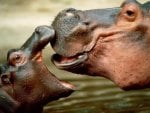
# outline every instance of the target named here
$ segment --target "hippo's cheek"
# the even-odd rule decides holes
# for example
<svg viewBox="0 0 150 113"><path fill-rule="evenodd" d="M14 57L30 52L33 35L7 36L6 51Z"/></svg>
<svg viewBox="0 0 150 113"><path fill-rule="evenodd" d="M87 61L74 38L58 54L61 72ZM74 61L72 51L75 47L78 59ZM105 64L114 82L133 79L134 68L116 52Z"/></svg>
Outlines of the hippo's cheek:
<svg viewBox="0 0 150 113"><path fill-rule="evenodd" d="M149 78L150 76L149 72L150 73L149 69L150 67L150 63L149 65L150 59L149 48L142 46L138 46L141 45L142 45L142 41L138 43L127 43L123 42L122 44L114 43L116 44L110 47L112 48L107 48L108 51L105 51L105 56L104 56L100 59L96 61L100 63L98 63L97 66L95 62L95 64L97 68L100 67L100 64L102 65L104 70L106 71L108 75L106 77L110 79L116 83L117 85L123 89L127 90L130 89L139 89L148 86L150 82Z"/></svg>

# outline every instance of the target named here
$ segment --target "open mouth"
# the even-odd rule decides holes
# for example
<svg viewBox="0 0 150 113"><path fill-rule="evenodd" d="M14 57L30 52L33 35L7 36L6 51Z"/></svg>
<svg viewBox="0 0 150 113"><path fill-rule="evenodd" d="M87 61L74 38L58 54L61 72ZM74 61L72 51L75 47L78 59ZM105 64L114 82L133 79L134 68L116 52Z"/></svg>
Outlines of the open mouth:
<svg viewBox="0 0 150 113"><path fill-rule="evenodd" d="M82 53L84 54L80 54L70 57L65 57L58 54L54 54L51 59L54 64L55 65L60 69L66 69L74 67L82 63L86 60L87 60L88 56L87 57L87 53Z"/></svg>
<svg viewBox="0 0 150 113"><path fill-rule="evenodd" d="M61 81L61 85L68 89L71 93L72 92L77 88L75 86L65 81ZM36 53L38 54L33 58L37 60L35 61L42 61L43 57L42 56L42 52L38 52L40 53ZM56 76L56 78L57 78L57 77Z"/></svg>

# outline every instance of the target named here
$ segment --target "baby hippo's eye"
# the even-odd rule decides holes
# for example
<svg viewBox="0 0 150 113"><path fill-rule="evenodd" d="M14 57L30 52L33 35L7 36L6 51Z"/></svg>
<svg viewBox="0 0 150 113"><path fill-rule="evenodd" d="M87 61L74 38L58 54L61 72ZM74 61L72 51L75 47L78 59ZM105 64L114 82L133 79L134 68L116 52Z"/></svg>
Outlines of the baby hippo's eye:
<svg viewBox="0 0 150 113"><path fill-rule="evenodd" d="M10 65L15 66L19 66L24 65L27 61L27 57L25 56L26 55L21 52L14 52L10 54L8 61Z"/></svg>
<svg viewBox="0 0 150 113"><path fill-rule="evenodd" d="M22 59L23 58L19 55L16 55L14 59L13 59L16 63L20 63Z"/></svg>

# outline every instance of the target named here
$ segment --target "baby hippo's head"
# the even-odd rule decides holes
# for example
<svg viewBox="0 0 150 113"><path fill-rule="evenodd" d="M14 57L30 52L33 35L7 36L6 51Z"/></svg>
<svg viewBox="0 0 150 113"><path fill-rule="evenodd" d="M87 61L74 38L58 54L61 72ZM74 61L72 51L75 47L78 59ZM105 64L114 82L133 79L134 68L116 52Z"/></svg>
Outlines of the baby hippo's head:
<svg viewBox="0 0 150 113"><path fill-rule="evenodd" d="M5 92L1 94L4 97L6 97L3 102L4 103L0 102L0 108L5 109L1 112L7 113L9 112L12 113L41 113L44 105L51 101L59 99L59 98L68 96L73 92L74 88L74 86L68 83L61 81L54 76L47 68L43 62L42 55L42 50L51 39L54 35L54 31L51 27L45 26L41 26L36 28L34 33L32 35L25 43L20 49L12 49L8 52L7 59L7 63L0 66L1 87L0 90L2 90L0 93ZM0 99L1 101L1 96ZM9 106L7 105L10 104Z"/></svg>

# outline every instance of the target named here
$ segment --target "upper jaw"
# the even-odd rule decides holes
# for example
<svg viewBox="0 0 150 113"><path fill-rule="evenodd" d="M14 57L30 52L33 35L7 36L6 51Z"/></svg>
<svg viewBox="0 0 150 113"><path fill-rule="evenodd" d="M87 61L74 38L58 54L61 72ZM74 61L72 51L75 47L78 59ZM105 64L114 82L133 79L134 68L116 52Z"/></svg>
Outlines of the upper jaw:
<svg viewBox="0 0 150 113"><path fill-rule="evenodd" d="M74 55L76 56L68 57L62 56L58 54L54 54L51 58L52 61L54 65L60 69L67 69L75 67L83 63L84 63L84 60L85 62L88 58L88 54L86 53L81 53L83 54Z"/></svg>

